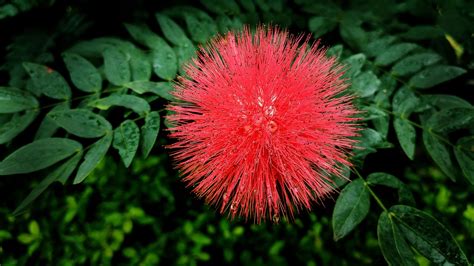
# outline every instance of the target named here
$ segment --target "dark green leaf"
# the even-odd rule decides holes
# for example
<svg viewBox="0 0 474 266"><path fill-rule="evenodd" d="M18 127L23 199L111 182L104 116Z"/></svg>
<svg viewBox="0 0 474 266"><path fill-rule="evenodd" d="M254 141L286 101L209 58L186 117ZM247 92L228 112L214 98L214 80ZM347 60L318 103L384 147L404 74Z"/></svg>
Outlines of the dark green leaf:
<svg viewBox="0 0 474 266"><path fill-rule="evenodd" d="M32 79L34 86L43 94L51 98L63 100L69 99L71 96L71 91L69 86L62 76L54 70L46 66L32 63L22 63L25 69Z"/></svg>
<svg viewBox="0 0 474 266"><path fill-rule="evenodd" d="M336 241L342 238L352 231L366 216L370 207L370 203L369 192L363 180L359 178L348 184L341 192L336 202L332 218L332 222L334 233L334 238Z"/></svg>
<svg viewBox="0 0 474 266"><path fill-rule="evenodd" d="M414 159L414 155L416 142L416 131L413 125L408 122L408 120L401 118L396 117L394 120L394 128L398 139L403 150L408 157L412 160Z"/></svg>
<svg viewBox="0 0 474 266"><path fill-rule="evenodd" d="M405 237L412 246L424 256L437 265L470 265L465 255L449 231L439 222L436 219L424 212L409 206L397 205L390 208L389 215L393 213L395 222L399 225L402 232Z"/></svg>
<svg viewBox="0 0 474 266"><path fill-rule="evenodd" d="M12 113L19 112L24 110L38 108L39 104L35 97L26 91L21 90L11 87L0 87L0 113Z"/></svg>
<svg viewBox="0 0 474 266"><path fill-rule="evenodd" d="M400 44L396 44L389 47L382 53L376 57L375 62L376 65L384 66L389 65L400 59L412 51L419 47L418 45L411 43L398 43Z"/></svg>
<svg viewBox="0 0 474 266"><path fill-rule="evenodd" d="M413 195L407 186L401 181L396 177L392 175L385 173L380 172L376 173L372 173L368 175L367 180L368 185L381 185L396 189L398 190L399 201L404 204L414 205L415 201Z"/></svg>
<svg viewBox="0 0 474 266"><path fill-rule="evenodd" d="M141 81L135 81L137 82L132 82L125 85L127 87L131 89L135 92L139 94L148 93L153 93L165 99L169 100L173 100L173 96L169 93L174 90L170 82L163 82Z"/></svg>
<svg viewBox="0 0 474 266"><path fill-rule="evenodd" d="M51 119L55 121L57 125L63 128L68 132L74 135L85 138L96 138L100 137L104 135L112 130L112 126L104 117L94 113L92 111L85 109L72 109L68 110L50 112L48 115Z"/></svg>
<svg viewBox="0 0 474 266"><path fill-rule="evenodd" d="M421 26L416 26L412 27L406 32L402 34L400 34L401 37L410 40L430 40L430 41L437 38L443 38L444 35L442 30L441 29L434 26L426 25L419 25Z"/></svg>
<svg viewBox="0 0 474 266"><path fill-rule="evenodd" d="M337 25L337 21L330 18L324 17L313 17L309 20L308 25L309 31L313 33L313 38L318 38L331 31L334 30Z"/></svg>
<svg viewBox="0 0 474 266"><path fill-rule="evenodd" d="M52 109L48 113L43 119L35 135L34 139L36 140L38 139L49 138L53 136L59 128L56 122L52 119L49 116L50 113L67 110L69 109L69 104L70 103L66 102L65 103L57 105Z"/></svg>
<svg viewBox="0 0 474 266"><path fill-rule="evenodd" d="M82 145L78 142L73 140L62 138L48 138L46 139L37 140L18 149L3 160L0 164L0 175L8 175L28 173L43 169L56 163L72 155L73 154L82 150Z"/></svg>
<svg viewBox="0 0 474 266"><path fill-rule="evenodd" d="M367 71L359 75L352 80L352 82L351 89L360 97L368 97L373 95L378 89L381 83L380 81L375 74L371 71Z"/></svg>
<svg viewBox="0 0 474 266"><path fill-rule="evenodd" d="M398 76L404 76L416 73L424 67L429 66L441 61L442 57L435 53L421 53L408 56L401 60L392 67L392 73Z"/></svg>
<svg viewBox="0 0 474 266"><path fill-rule="evenodd" d="M428 153L434 161L440 168L444 173L454 181L457 175L457 170L454 165L453 156L446 144L443 143L439 138L434 135L435 133L429 128L425 128L423 131L423 141L425 146Z"/></svg>
<svg viewBox="0 0 474 266"><path fill-rule="evenodd" d="M354 14L346 13L342 20L340 24L339 31L342 38L346 44L355 49L360 51L366 45L367 41L367 36L366 32L362 29L360 21L356 18L360 16L360 14Z"/></svg>
<svg viewBox="0 0 474 266"><path fill-rule="evenodd" d="M49 187L53 183L57 181L65 185L65 183L71 174L73 172L82 156L82 151L81 151L62 164L57 168L51 172L38 184L35 187L29 194L20 204L13 213L13 215L18 215L25 211L28 206Z"/></svg>
<svg viewBox="0 0 474 266"><path fill-rule="evenodd" d="M383 255L389 265L419 265L414 258L414 254L410 247L404 238L399 227L393 220L394 218L389 215L385 210L380 216L378 222L377 229L377 233L379 241L379 245Z"/></svg>
<svg viewBox="0 0 474 266"><path fill-rule="evenodd" d="M138 25L125 23L124 25L129 33L133 38L134 39L141 44L151 49L155 49L159 50L161 46L166 45L167 45L165 41L145 25Z"/></svg>
<svg viewBox="0 0 474 266"><path fill-rule="evenodd" d="M179 46L175 47L175 52L177 56L178 62L180 68L179 70L182 75L184 73L183 64L188 63L192 57L194 57L196 53L196 50L194 46L190 41L189 44L186 44L182 46Z"/></svg>
<svg viewBox="0 0 474 266"><path fill-rule="evenodd" d="M170 80L174 79L177 73L178 69L178 59L176 54L174 50L166 44L160 48L162 49L153 50L151 53L151 58L153 66L154 73L159 77L165 80Z"/></svg>
<svg viewBox="0 0 474 266"><path fill-rule="evenodd" d="M240 13L240 9L236 2L233 0L228 1L212 0L201 0L200 2L209 10L214 13L219 14L238 14Z"/></svg>
<svg viewBox="0 0 474 266"><path fill-rule="evenodd" d="M464 175L469 181L470 183L474 185L474 136L464 137L458 140L457 144L454 150L455 155L458 162Z"/></svg>
<svg viewBox="0 0 474 266"><path fill-rule="evenodd" d="M375 40L367 44L366 48L364 50L365 54L369 57L374 57L379 55L386 51L389 46L394 42L396 41L396 37L392 36L386 36L384 37L375 39Z"/></svg>
<svg viewBox="0 0 474 266"><path fill-rule="evenodd" d="M91 106L98 108L102 110L106 110L113 106L119 106L127 108L132 110L137 113L141 115L150 111L150 106L147 101L139 97L131 95L113 94L105 98L100 99L90 103L90 107Z"/></svg>
<svg viewBox="0 0 474 266"><path fill-rule="evenodd" d="M141 139L142 139L141 146L142 153L146 159L148 156L156 141L156 139L158 135L160 127L160 116L158 112L154 111L149 113L148 113L146 117L145 118L145 124L142 126L141 131L142 136Z"/></svg>
<svg viewBox="0 0 474 266"><path fill-rule="evenodd" d="M465 70L459 67L444 65L435 65L437 66L432 66L423 70L412 77L409 82L410 86L417 88L424 89L430 88L434 86L453 79L467 72Z"/></svg>
<svg viewBox="0 0 474 266"><path fill-rule="evenodd" d="M326 55L328 57L333 57L340 58L342 54L343 48L344 47L340 44L333 46L327 50Z"/></svg>
<svg viewBox="0 0 474 266"><path fill-rule="evenodd" d="M75 184L81 183L96 167L100 162L106 154L112 142L113 135L108 133L95 143L91 145L90 150L85 154L84 161L80 165L77 172L73 182Z"/></svg>
<svg viewBox="0 0 474 266"><path fill-rule="evenodd" d="M376 152L376 149L381 148L388 148L392 146L391 144L386 142L380 133L370 128L365 128L364 130L360 131L360 135L358 138L359 144L358 144L361 149L354 150L354 154L356 158L362 158L371 153Z"/></svg>
<svg viewBox="0 0 474 266"><path fill-rule="evenodd" d="M135 49L129 53L131 54L130 60L130 64L132 80L135 81L144 80L148 80L151 78L152 72L152 67L150 58L143 52L137 49Z"/></svg>
<svg viewBox="0 0 474 266"><path fill-rule="evenodd" d="M444 109L455 108L459 107L472 108L472 105L467 101L461 98L451 95L437 94L435 95L423 95L422 98L428 103L440 109Z"/></svg>
<svg viewBox="0 0 474 266"><path fill-rule="evenodd" d="M419 98L415 95L413 91L406 87L402 87L394 95L392 104L394 113L395 113L401 116L401 118L408 118L413 111L419 106L420 102Z"/></svg>
<svg viewBox="0 0 474 266"><path fill-rule="evenodd" d="M156 14L156 17L164 35L170 42L178 46L182 46L191 42L186 35L179 25L178 26L175 22L165 15L161 14Z"/></svg>
<svg viewBox="0 0 474 266"><path fill-rule="evenodd" d="M346 66L345 68L345 72L344 76L348 78L351 78L358 75L364 65L366 60L366 56L361 53L350 56L341 62Z"/></svg>
<svg viewBox="0 0 474 266"><path fill-rule="evenodd" d="M0 125L0 145L8 142L24 131L34 120L38 114L39 111L33 110L31 111L27 111L23 114L15 113L8 122L4 123Z"/></svg>
<svg viewBox="0 0 474 266"><path fill-rule="evenodd" d="M106 78L114 85L121 85L126 83L131 80L131 72L130 67L127 56L118 49L113 47L110 47L105 49L103 53L104 61L104 70Z"/></svg>
<svg viewBox="0 0 474 266"><path fill-rule="evenodd" d="M213 19L208 15L204 12L200 11L199 9L187 8L184 13L184 17L188 31L191 37L195 42L202 43L206 43L211 37L217 33L217 26Z"/></svg>
<svg viewBox="0 0 474 266"><path fill-rule="evenodd" d="M216 22L218 26L219 30L219 32L224 33L228 32L228 31L241 29L243 25L242 21L237 17L229 18L228 16L222 15L217 17Z"/></svg>
<svg viewBox="0 0 474 266"><path fill-rule="evenodd" d="M460 129L467 128L474 123L474 108L471 107L469 108L458 107L458 108L443 109L433 114L430 118L426 123L428 127L435 131L443 134L452 132Z"/></svg>
<svg viewBox="0 0 474 266"><path fill-rule="evenodd" d="M67 68L70 73L72 83L79 89L85 92L97 92L101 90L102 84L102 78L99 72L94 65L84 58L79 55L71 53L64 53L62 56Z"/></svg>
<svg viewBox="0 0 474 266"><path fill-rule="evenodd" d="M124 164L128 169L135 155L139 145L140 136L140 132L138 127L135 122L131 120L127 120L123 122L122 121L121 125L114 130L114 134L113 147L118 150Z"/></svg>

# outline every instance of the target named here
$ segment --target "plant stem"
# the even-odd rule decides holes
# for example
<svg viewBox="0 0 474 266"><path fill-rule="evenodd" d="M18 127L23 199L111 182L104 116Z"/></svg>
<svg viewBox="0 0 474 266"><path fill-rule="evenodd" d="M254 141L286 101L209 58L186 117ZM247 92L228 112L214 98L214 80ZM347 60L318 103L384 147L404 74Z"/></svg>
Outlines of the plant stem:
<svg viewBox="0 0 474 266"><path fill-rule="evenodd" d="M366 187L372 196L378 204L384 211L388 211L388 210L385 206L381 200L375 193L371 188L368 183L358 171L354 167L354 172L357 176L363 180Z"/></svg>

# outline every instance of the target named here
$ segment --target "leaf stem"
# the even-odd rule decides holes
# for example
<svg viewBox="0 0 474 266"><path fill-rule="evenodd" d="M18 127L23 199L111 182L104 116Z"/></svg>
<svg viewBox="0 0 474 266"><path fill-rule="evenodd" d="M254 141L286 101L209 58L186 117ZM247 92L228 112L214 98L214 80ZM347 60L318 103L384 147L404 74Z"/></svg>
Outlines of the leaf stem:
<svg viewBox="0 0 474 266"><path fill-rule="evenodd" d="M354 168L353 170L356 175L364 181L364 184L372 196L378 204L384 211L388 212L388 210L381 200L375 193L371 188L368 183L358 171Z"/></svg>

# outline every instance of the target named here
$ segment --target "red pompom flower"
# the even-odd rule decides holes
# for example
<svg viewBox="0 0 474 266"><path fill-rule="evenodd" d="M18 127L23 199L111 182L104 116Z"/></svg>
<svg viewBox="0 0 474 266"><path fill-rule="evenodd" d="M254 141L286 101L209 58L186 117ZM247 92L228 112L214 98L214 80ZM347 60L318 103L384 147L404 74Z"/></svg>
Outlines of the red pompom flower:
<svg viewBox="0 0 474 266"><path fill-rule="evenodd" d="M254 34L247 28L237 33L231 32L224 36L216 38L200 50L196 59L185 66L186 77L180 77L173 93L177 100L167 107L172 114L167 117L176 126L169 131L176 142L171 145L172 154L185 181L197 196L205 199L207 203L217 206L221 213L228 212L232 218L239 216L259 222L268 218L278 221L280 217L293 217L294 213L303 209L310 209L313 203L319 201L333 190L329 176L342 176L341 164L349 166L348 153L353 148L358 130L355 115L357 111L351 103L351 96L344 93L347 85L341 77L341 67L334 59L325 57L325 51L284 31L274 28L259 27Z"/></svg>

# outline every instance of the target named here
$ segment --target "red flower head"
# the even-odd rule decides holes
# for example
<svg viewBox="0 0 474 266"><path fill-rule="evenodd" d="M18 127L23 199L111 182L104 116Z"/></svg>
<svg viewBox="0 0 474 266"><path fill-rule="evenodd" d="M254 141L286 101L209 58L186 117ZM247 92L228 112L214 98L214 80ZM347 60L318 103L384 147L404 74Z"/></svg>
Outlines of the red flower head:
<svg viewBox="0 0 474 266"><path fill-rule="evenodd" d="M330 175L342 176L340 165L350 165L347 154L354 144L353 136L357 135L356 111L351 102L351 97L343 93L347 86L341 78L342 72L334 58L325 58L325 51L309 45L308 40L304 41L276 28L266 28L259 27L254 34L247 28L238 33L229 32L226 36L214 39L207 47L201 48L197 58L185 66L187 76L179 79L174 95L178 100L167 107L173 114L168 116L169 121L176 125L171 131L171 136L177 140L170 148L184 179L197 195L210 204L217 205L221 213L228 211L231 217L242 216L258 222L269 217L278 222L280 216L292 217L296 211L311 208L312 203L328 195L332 190L329 179Z"/></svg>

